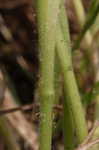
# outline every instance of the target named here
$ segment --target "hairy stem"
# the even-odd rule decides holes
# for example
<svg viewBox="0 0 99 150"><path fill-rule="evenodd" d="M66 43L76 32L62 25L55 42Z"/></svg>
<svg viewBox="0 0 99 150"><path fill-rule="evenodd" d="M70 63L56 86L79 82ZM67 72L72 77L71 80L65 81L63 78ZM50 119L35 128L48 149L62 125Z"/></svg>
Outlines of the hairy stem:
<svg viewBox="0 0 99 150"><path fill-rule="evenodd" d="M52 113L52 109L54 102L55 93L54 88L54 66L55 48L55 41L56 27L59 10L60 0L37 0L37 17L38 25L39 41L40 59L40 81L39 85L40 93L40 100L41 104L40 115L41 116L40 123L40 150L51 150L52 129L52 122L53 118Z"/></svg>

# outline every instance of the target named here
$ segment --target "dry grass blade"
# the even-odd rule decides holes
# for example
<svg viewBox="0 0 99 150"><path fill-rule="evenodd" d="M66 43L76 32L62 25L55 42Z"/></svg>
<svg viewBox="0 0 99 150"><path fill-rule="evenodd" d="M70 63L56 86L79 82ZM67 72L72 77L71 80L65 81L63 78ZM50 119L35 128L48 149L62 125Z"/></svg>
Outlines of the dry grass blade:
<svg viewBox="0 0 99 150"><path fill-rule="evenodd" d="M22 112L15 112L11 114L7 114L6 116L12 125L22 137L26 140L28 144L30 144L31 147L35 150L39 149L38 148L37 139L37 134L33 129L31 124L29 124L29 123L26 119L24 115L23 116ZM7 88L5 94L5 99L3 105L4 110L6 107L6 109L8 108L12 108L17 106L13 99L13 98L9 90Z"/></svg>
<svg viewBox="0 0 99 150"><path fill-rule="evenodd" d="M99 121L96 121L94 124L93 128L92 129L89 134L85 140L76 150L86 150L93 146L94 145L98 143L99 143L99 139L93 140L94 141L91 140L97 127L99 127Z"/></svg>
<svg viewBox="0 0 99 150"><path fill-rule="evenodd" d="M33 128L31 124L27 121L23 113L21 112L13 112L15 113L7 114L6 116L9 121L11 124L16 130L21 137L25 139L23 140L27 140L25 141L30 145L33 150L37 150L38 148L37 137L37 133ZM5 109L10 109L14 107L18 107L19 106L15 103L14 98L11 93L9 89L7 88L6 87L4 94L4 99L2 104L2 108ZM4 78L2 72L0 72L0 79L4 80L2 79Z"/></svg>
<svg viewBox="0 0 99 150"><path fill-rule="evenodd" d="M81 146L75 150L87 150L93 146L94 145L99 143L99 139L97 139L85 145Z"/></svg>

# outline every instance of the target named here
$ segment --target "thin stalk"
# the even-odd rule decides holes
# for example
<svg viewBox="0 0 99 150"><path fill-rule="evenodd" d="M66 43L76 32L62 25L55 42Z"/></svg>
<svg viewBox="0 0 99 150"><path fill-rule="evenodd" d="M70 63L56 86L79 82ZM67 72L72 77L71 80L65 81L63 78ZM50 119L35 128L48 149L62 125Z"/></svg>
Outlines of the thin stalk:
<svg viewBox="0 0 99 150"><path fill-rule="evenodd" d="M63 101L63 118L58 121L55 128L53 133L55 134L53 135L58 135L56 134L63 130L64 142L64 148L67 150L74 150L74 135L73 124L73 120L71 112L68 107L67 102L67 95L64 91L63 96L64 94ZM59 85L60 74L61 72L60 73L61 68L58 62L60 61L58 59L56 66L55 65L56 69L56 74L55 72L56 78L56 84L54 85L57 85L56 88L55 87L57 94L56 92L57 97L56 98L56 103L55 103L56 105L60 97L60 91L62 91L61 85ZM56 61L58 58L57 56ZM61 93L62 95L62 92Z"/></svg>
<svg viewBox="0 0 99 150"><path fill-rule="evenodd" d="M83 8L82 1L80 0L72 0L74 5L75 10L78 20L78 22L81 28L82 28L85 22L86 18L84 7ZM92 40L92 37L90 32L88 31L90 30L88 30L85 36L84 41L86 43L87 47L91 44Z"/></svg>
<svg viewBox="0 0 99 150"><path fill-rule="evenodd" d="M64 95L63 108L63 128L64 142L64 146L65 150L74 150L74 142L75 144L74 139L74 130L73 121L73 117L71 111L69 106L68 108L67 99L68 99L65 92L64 91Z"/></svg>
<svg viewBox="0 0 99 150"><path fill-rule="evenodd" d="M78 37L73 47L73 51L75 49L78 49L80 46L80 44L84 37L89 28L93 25L97 17L99 10L99 1L95 0L93 1L92 2L87 15L86 20L81 31L81 32ZM80 22L80 19L79 20Z"/></svg>
<svg viewBox="0 0 99 150"><path fill-rule="evenodd" d="M65 8L63 4L61 6L61 10L59 18L60 18L60 23L64 39L65 40L60 39L61 43L62 41L64 42L68 45L63 48L65 48L64 51L65 55L63 56L67 58L67 56L70 57L68 62L67 63L65 59L65 63L64 68L66 64L67 67L71 66L72 68L72 62L71 62L72 60L70 52L71 54L70 40L69 29L66 13ZM73 137L73 128L72 126L73 118L71 118L70 109L71 111L70 106L70 104L68 107L68 98L65 102L64 100L64 106L67 105L68 109L68 111L67 109L70 118L69 119L70 123L71 121L71 131L72 129L71 137ZM78 102L80 105L80 107L82 107L80 103L80 99L79 94L78 96ZM75 80L74 74L73 76L74 84L75 85L76 85ZM77 86L75 91L77 91L75 92L73 93L78 94L77 92L78 92L77 89L78 91ZM83 117L83 123L85 124L85 120L83 114L82 117L83 115L82 119ZM69 95L67 94L66 93L66 88L64 89L65 95ZM86 124L85 126L85 131L87 134ZM81 135L78 135L79 140L81 137ZM67 54L66 54L65 50L66 51L67 48ZM64 75L65 73L68 74L65 70ZM62 64L62 59L60 60L61 62ZM73 73L71 69L72 74L73 74ZM60 32L59 36L61 34ZM74 142L73 140L72 144ZM62 39L62 34L61 37ZM59 51L58 54L59 56ZM72 77L72 75L70 76ZM65 107L64 109L66 109ZM82 109L81 111L83 111ZM61 53L61 50L60 51ZM68 86L67 87L68 89ZM66 96L65 97L66 99Z"/></svg>
<svg viewBox="0 0 99 150"><path fill-rule="evenodd" d="M63 128L64 142L64 148L67 150L73 150L74 148L74 130L73 119L71 111L68 106L67 101L68 97L67 99L67 94L65 90L64 89L63 109L63 122L62 120L63 124ZM60 13L59 18L59 23L61 27L62 33L64 37L64 41L65 39L69 45L70 43L70 37L68 33L68 29L69 29L67 20L66 15L66 13L64 5L64 0L62 0L61 5Z"/></svg>
<svg viewBox="0 0 99 150"><path fill-rule="evenodd" d="M67 92L67 98L68 96L67 102L69 110L71 110L71 114L72 113L75 124L75 128L77 136L78 142L79 143L81 143L87 135L87 130L85 118L84 113L84 111L82 107L80 96L78 90L78 89L75 78L73 71L73 69L71 59L71 52L70 52L71 50L70 45L67 43L65 43L66 41L63 36L62 33L61 29L59 25L57 25L57 34L56 38L57 48L57 52L60 62L60 64L61 66L64 79L64 87L66 94ZM67 34L69 34L68 32Z"/></svg>
<svg viewBox="0 0 99 150"><path fill-rule="evenodd" d="M37 16L38 26L39 40L40 58L40 81L39 85L40 89L40 98L41 106L40 113L41 117L40 124L40 150L51 150L52 129L52 122L53 118L52 113L52 106L53 108L55 94L54 89L54 66L55 48L55 42L56 26L59 10L60 0L38 0L37 3Z"/></svg>
<svg viewBox="0 0 99 150"><path fill-rule="evenodd" d="M59 21L61 28L64 39L66 41L66 45L67 43L69 48L70 46L70 38L69 29L68 20L66 14L66 12L64 4L63 5L64 0L62 0L61 5L60 9L61 7L59 17ZM71 51L70 48L69 50Z"/></svg>
<svg viewBox="0 0 99 150"><path fill-rule="evenodd" d="M54 68L55 72L54 70L55 74L54 72L55 79L54 86L55 84L54 88L55 86L55 100L54 104L56 105L59 104L59 101L62 94L62 90L61 77L60 69L61 69L58 62L59 62L58 58L59 57L55 56L55 70Z"/></svg>
<svg viewBox="0 0 99 150"><path fill-rule="evenodd" d="M82 0L75 0L77 1L73 0L72 0L76 13L78 19L79 17L79 22L78 22L80 26L83 26L84 21L85 23L85 18L86 18L85 16L85 12L84 8L82 4ZM79 11L80 11L80 12L79 13Z"/></svg>
<svg viewBox="0 0 99 150"><path fill-rule="evenodd" d="M93 43L92 47L94 50L92 54L93 57L92 58L93 67L95 76L94 77L94 84L97 85L95 84L99 83L99 53L97 49L97 44L99 43ZM99 95L98 92L94 100L96 101L95 106L94 120L99 120ZM98 127L95 132L93 138L94 139L99 138L99 127ZM98 150L99 148L99 143L97 146L96 144L93 148L94 150ZM93 90L93 93L97 92L97 90Z"/></svg>
<svg viewBox="0 0 99 150"><path fill-rule="evenodd" d="M95 42L96 47L95 45L95 47L91 45L94 45L92 44L93 40L93 35L92 35L90 31L89 37L86 35L85 34L84 40L86 41L85 44L87 48L86 51L87 55L89 58L90 64L92 65L95 76L94 81L94 83L97 83L99 80L99 69L98 67L99 63L98 59L99 60L98 56L97 45ZM97 117L98 112L99 108L99 95L97 95L96 100L96 109L95 116L95 120L99 119L99 117ZM75 7L76 12L80 13L78 14L83 13L81 12L85 10L83 9L79 9ZM79 24L81 24L81 28L84 23L84 22L85 21L81 22L79 15L78 18ZM99 129L97 129L94 135L94 137L98 137L96 136L99 135L99 134L97 134ZM98 3L96 4L94 6L96 5L97 8L97 5L98 4L99 4L98 0L96 1L93 0L92 3L96 3L94 2ZM95 150L99 149L98 148L97 146L93 148L95 148ZM74 5L75 3L78 1L73 0ZM84 8L83 7L82 3L81 4L82 6L80 7ZM81 2L80 0L77 0L79 1ZM86 32L89 33L89 31ZM94 51L91 50L94 49ZM92 39L92 40L88 40L91 39Z"/></svg>
<svg viewBox="0 0 99 150"><path fill-rule="evenodd" d="M66 95L68 95L64 92L65 97L64 95L63 100L63 118L60 119L55 126L56 127L52 129L55 129L53 130L53 134L54 136L58 134L59 132L63 130L64 142L64 148L67 150L74 150L74 135L73 124L73 120L71 112L68 108L67 102L67 98ZM55 91L57 92L56 94L56 98L55 96L56 100L55 103L56 105L60 97L60 90L61 92L62 88L58 88L62 85L59 85L60 70L61 70L59 63L58 65L58 60L56 65L57 66L55 66L57 70L56 69L55 76L56 74L56 78L55 82L56 81L55 85L56 85Z"/></svg>

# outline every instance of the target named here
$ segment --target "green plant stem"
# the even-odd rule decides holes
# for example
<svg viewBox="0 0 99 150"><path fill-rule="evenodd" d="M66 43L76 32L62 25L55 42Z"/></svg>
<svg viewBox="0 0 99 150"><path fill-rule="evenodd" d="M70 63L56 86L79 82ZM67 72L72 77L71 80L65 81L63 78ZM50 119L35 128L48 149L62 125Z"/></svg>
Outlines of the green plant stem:
<svg viewBox="0 0 99 150"><path fill-rule="evenodd" d="M78 20L78 22L80 26L80 28L82 28L85 22L86 18L86 17L83 5L82 6L82 1L80 0L72 0L74 5L75 10ZM85 36L84 41L85 44L88 48L89 46L90 45L92 41L92 37L90 32L88 31L90 30L88 30ZM74 47L76 47L75 45ZM77 48L78 48L78 47L77 46Z"/></svg>
<svg viewBox="0 0 99 150"><path fill-rule="evenodd" d="M73 118L70 108L69 106L68 108L67 99L68 99L66 95L67 95L64 91L64 95L63 108L63 128L64 142L64 146L65 150L74 150L74 142L75 144L74 139L74 131Z"/></svg>
<svg viewBox="0 0 99 150"><path fill-rule="evenodd" d="M19 145L17 143L15 138L9 125L7 121L6 122L6 118L2 117L0 117L0 134L1 134L6 145L9 150L20 150Z"/></svg>
<svg viewBox="0 0 99 150"><path fill-rule="evenodd" d="M54 73L55 77L55 81L54 86L55 84L54 88L55 86L55 99L54 104L57 105L59 104L60 97L62 94L62 90L61 77L60 69L61 69L58 62L59 62L58 58L59 57L55 56L55 67L54 71L55 69Z"/></svg>
<svg viewBox="0 0 99 150"><path fill-rule="evenodd" d="M89 36L85 35L84 40L86 41L85 44L86 48L87 46L86 51L87 55L89 59L91 65L93 69L95 75L94 82L95 84L98 80L99 82L99 69L97 67L99 63L97 62L99 62L98 59L99 59L97 53L98 53L97 48L94 48L94 51L92 51L93 49L92 45L93 37L93 36L88 30L86 34L90 34L88 35ZM97 94L96 101L96 109L95 116L95 120L98 120L97 113L98 115L99 105L99 97ZM77 0L79 1L80 1L80 2L82 9L77 8L75 7L76 12L80 14L83 12L84 15L84 11L83 6L82 4L80 0ZM82 22L80 19L81 19L78 15L78 19L79 23L81 26L82 27L85 21L85 20L84 18ZM95 132L93 139L94 138L99 137L98 130L99 130L98 128ZM99 1L93 0L92 3L95 3L96 1L97 4L94 5L96 8L98 3L99 4ZM93 149L98 150L98 147L96 146L93 147L95 148ZM74 6L77 1L73 0ZM93 7L93 5L91 6Z"/></svg>
<svg viewBox="0 0 99 150"><path fill-rule="evenodd" d="M64 0L62 0L61 5L60 9L61 7L59 17L59 21L61 28L64 39L66 43L66 45L67 43L69 48L71 43L70 42L70 38L69 29L68 20L66 14L66 12L64 4L63 5ZM71 48L68 49L71 51Z"/></svg>
<svg viewBox="0 0 99 150"><path fill-rule="evenodd" d="M63 127L64 143L64 148L67 150L73 150L74 148L74 129L73 131L74 127L73 124L73 120L71 111L68 106L67 101L67 94L64 89L64 95L63 99L64 97L63 104ZM59 18L59 23L61 27L62 33L64 37L64 40L68 41L67 42L67 44L70 44L70 37L68 33L68 28L69 30L66 14L65 7L63 2L65 1L63 0L62 0L61 5L60 13Z"/></svg>
<svg viewBox="0 0 99 150"><path fill-rule="evenodd" d="M78 89L75 78L73 71L71 59L71 49L69 44L64 42L67 42L65 41L63 36L62 33L61 29L59 25L57 25L57 34L56 38L57 48L57 52L60 62L60 64L61 66L64 79L64 88L67 95L68 99L67 98L68 109L71 110L71 114L72 113L75 124L75 128L78 140L78 143L81 143L87 135L87 130L85 118L84 113L84 111L82 107L81 102L80 96L78 90ZM69 34L68 32L67 34Z"/></svg>
<svg viewBox="0 0 99 150"><path fill-rule="evenodd" d="M65 150L74 150L74 135L73 124L73 120L71 112L68 108L66 95L67 95L64 91L64 94L62 91L61 93L61 94L63 93L64 97L63 95L63 118L58 121L55 127L53 132L54 134L55 135L56 135L61 131L63 130L64 142L64 146ZM56 88L55 88L57 93L55 94L58 95L54 98L56 98L56 103L55 103L56 105L60 97L60 90L61 92L62 90L59 80L60 82L60 77L61 71L60 73L61 68L58 62L59 62L58 57L55 59L58 60L55 67L56 67L56 71L55 73L56 81L55 79L56 83Z"/></svg>
<svg viewBox="0 0 99 150"><path fill-rule="evenodd" d="M85 15L84 6L83 8L82 1L80 0L75 0L77 1L73 0L72 0L76 13L78 19L79 17L79 22L78 22L80 26L83 26L83 22L84 23L86 18ZM80 12L79 13L79 11L80 11Z"/></svg>
<svg viewBox="0 0 99 150"><path fill-rule="evenodd" d="M80 46L80 44L86 34L86 33L88 30L94 23L97 17L99 10L99 2L96 0L92 1L92 2L87 15L86 20L81 31L81 32L78 37L73 47L73 50L78 49ZM80 19L79 20L80 22ZM91 35L90 36L91 38ZM88 40L88 37L87 38Z"/></svg>
<svg viewBox="0 0 99 150"><path fill-rule="evenodd" d="M73 129L72 125L73 119L74 118L75 124L76 126L76 130L78 138L79 143L80 142L84 140L84 136L88 135L87 134L87 129L85 121L84 114L81 104L81 101L76 84L75 79L72 68L72 63L70 41L69 28L66 13L64 5L62 3L61 7L60 16L59 15L61 29L59 29L59 36L57 37L60 37L59 44L60 46L64 45L62 46L64 47L60 47L60 51L57 47L57 52L60 60L61 66L61 67L65 69L63 69L62 69L64 77L64 80L67 81L63 84L65 84L64 95L65 93L64 106L66 105L68 107L67 112L69 118L69 122L71 125L71 129L70 133L72 130L71 136L73 139ZM75 119L76 114L73 112L76 112L76 105L79 105L79 113L82 114L82 123L84 124L84 128L81 129L80 127L81 125L81 121L76 118ZM76 87L74 92L73 89L69 87L71 86L72 87L72 84L71 85L67 82L69 81L73 82L73 85ZM62 50L63 52L63 61L61 56L60 54ZM66 113L65 106L64 108L64 114ZM73 104L71 108L71 105L69 103L69 101L71 101L70 103ZM78 102L74 104L73 99L75 102ZM72 107L72 112L70 112L70 111ZM73 118L71 118L71 113L73 117ZM74 96L75 96L75 100L74 100ZM69 89L69 92L65 92L68 91ZM67 69L64 68L66 68L67 65ZM61 32L62 29L62 34ZM65 98L68 97L67 99ZM83 133L84 130L84 135ZM72 143L74 142L73 140ZM73 144L72 147L73 149ZM63 37L62 36L63 33ZM63 38L63 40L61 39ZM79 116L78 118L80 118ZM68 79L69 77L69 80Z"/></svg>
<svg viewBox="0 0 99 150"><path fill-rule="evenodd" d="M37 3L37 17L38 25L39 41L40 59L40 81L39 85L40 91L40 100L41 104L40 113L41 118L40 121L40 150L51 150L52 129L52 122L53 118L52 113L52 106L53 108L55 94L54 89L54 66L55 48L55 42L56 26L59 10L60 0L38 0Z"/></svg>

